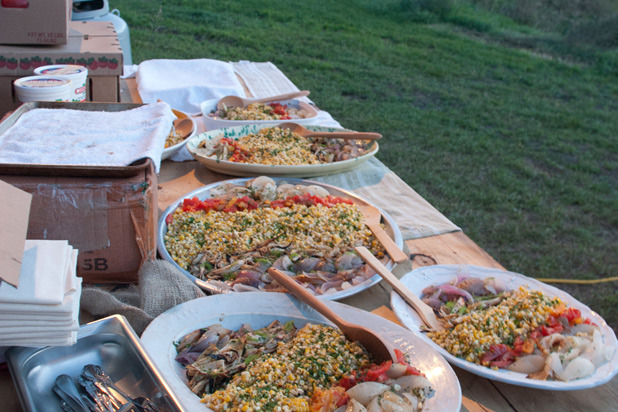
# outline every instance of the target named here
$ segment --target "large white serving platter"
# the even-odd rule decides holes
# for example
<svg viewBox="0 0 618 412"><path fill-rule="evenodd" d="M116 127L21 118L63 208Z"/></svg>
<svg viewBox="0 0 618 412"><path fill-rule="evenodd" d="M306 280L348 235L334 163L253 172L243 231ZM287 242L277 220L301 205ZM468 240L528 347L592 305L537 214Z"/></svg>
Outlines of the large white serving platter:
<svg viewBox="0 0 618 412"><path fill-rule="evenodd" d="M178 342L183 336L199 328L219 323L224 327L235 330L245 323L250 324L254 329L264 327L275 320L285 322L291 320L299 327L309 322L332 325L329 321L308 306L288 294L263 292L248 292L211 296L190 301L172 308L155 319L147 328L141 338L143 346L176 396L187 411L200 411L209 410L200 402L200 398L188 389L183 367L174 360L176 353L174 342ZM430 346L409 331L377 315L350 306L335 302L324 302L345 320L364 326L380 333L383 338L393 346L409 356L410 363L423 372L433 385L436 391L434 396L427 401L424 411L428 412L441 411L460 411L462 397L461 390L457 377L448 363Z"/></svg>
<svg viewBox="0 0 618 412"><path fill-rule="evenodd" d="M297 99L283 100L275 101L277 103L305 111L307 117L299 119L279 120L228 120L217 117L211 117L209 114L216 110L219 99L210 99L204 101L200 104L200 108L203 115L204 126L206 131L223 128L255 124L262 125L271 125L286 121L292 121L303 125L315 123L315 119L318 115L317 110L311 105L303 101Z"/></svg>
<svg viewBox="0 0 618 412"><path fill-rule="evenodd" d="M434 348L451 363L470 372L486 378L515 385L540 389L557 390L576 390L585 389L601 385L612 379L618 372L618 344L615 333L599 315L567 293L556 288L520 274L496 269L470 265L436 265L416 269L403 276L400 281L414 293L420 297L424 288L431 285L438 285L450 282L455 279L458 273L465 273L475 277L482 278L495 277L501 279L509 290L515 289L521 286L526 286L532 290L539 290L549 296L560 298L566 305L580 310L583 318L588 318L593 322L598 325L603 336L605 344L611 345L614 349L613 355L609 362L597 368L594 374L588 377L567 382L552 380L542 381L527 378L525 374L510 371L502 369L495 370L472 363L452 355L435 343L419 330L423 322L416 312L395 292L391 292L391 307L402 324L409 329Z"/></svg>
<svg viewBox="0 0 618 412"><path fill-rule="evenodd" d="M221 134L227 138L236 139L249 134L256 133L263 128L272 127L276 125L250 124L246 125L208 131L194 136L187 141L187 148L194 158L211 170L224 174L235 176L258 176L262 175L284 177L312 177L321 176L344 172L358 167L378 152L379 146L376 141L372 142L366 153L361 156L347 160L315 165L269 165L240 163L217 159L216 156L206 156L197 148L201 141L213 139ZM306 129L322 132L342 131L346 129L306 125Z"/></svg>
<svg viewBox="0 0 618 412"><path fill-rule="evenodd" d="M223 184L245 185L250 178L243 178L241 179L232 179L214 183L195 190L183 196L175 201L164 211L159 220L157 239L157 245L158 251L161 257L172 264L190 279L199 287L211 293L222 293L217 287L211 285L206 281L199 279L178 265L173 259L165 247L164 237L167 232L167 225L166 220L168 215L172 214L182 203L184 199L196 197L202 201L211 197L210 192L213 189ZM284 181L294 185L317 185L326 189L331 195L350 199L357 204L366 205L371 204L352 193L342 189L326 184L309 180L299 179L285 179L273 177L276 182ZM367 289L377 283L382 279L377 273L375 275L361 283L340 291L324 295L320 295L321 299L336 300L348 297ZM401 250L403 247L403 237L397 225L390 215L378 208L382 214L382 218L386 231ZM390 269L395 265L390 259L385 265Z"/></svg>

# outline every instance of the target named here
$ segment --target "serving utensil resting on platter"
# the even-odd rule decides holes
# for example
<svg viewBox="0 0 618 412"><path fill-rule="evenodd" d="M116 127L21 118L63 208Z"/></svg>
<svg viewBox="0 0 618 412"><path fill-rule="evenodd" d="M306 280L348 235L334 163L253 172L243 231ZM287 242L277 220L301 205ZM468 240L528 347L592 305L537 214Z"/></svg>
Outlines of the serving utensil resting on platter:
<svg viewBox="0 0 618 412"><path fill-rule="evenodd" d="M307 96L311 93L307 90L303 90L301 91L293 92L284 94L266 97L258 98L244 98L237 96L232 95L228 96L222 97L217 104L217 109L222 110L226 108L233 107L245 107L252 103L261 103L279 101L292 99L298 97L302 97Z"/></svg>
<svg viewBox="0 0 618 412"><path fill-rule="evenodd" d="M371 230L378 240L383 246L390 257L395 263L400 263L406 261L408 258L406 254L397 246L393 240L385 231L380 224L382 214L381 214L380 210L373 206L369 205L363 205L359 204L358 206L362 212L364 220L363 223Z"/></svg>
<svg viewBox="0 0 618 412"><path fill-rule="evenodd" d="M278 125L278 127L291 130L291 131L304 137L314 137L335 138L351 140L374 140L381 139L382 135L378 133L368 132L356 132L352 131L336 132L318 132L310 130L299 124L292 122L285 122Z"/></svg>
<svg viewBox="0 0 618 412"><path fill-rule="evenodd" d="M183 113L173 108L172 111L177 117L173 122L174 131L180 135L181 137L185 137L190 135L193 129L193 123L191 119L181 116L185 116ZM164 102L160 99L157 99L157 102Z"/></svg>
<svg viewBox="0 0 618 412"><path fill-rule="evenodd" d="M366 248L358 245L355 249L362 259L380 275L419 315L424 323L433 330L439 330L444 329L433 310L433 309L412 292L394 275Z"/></svg>
<svg viewBox="0 0 618 412"><path fill-rule="evenodd" d="M179 134L179 136L184 137L182 138L189 136L191 133L193 129L193 123L191 119L185 118L182 119L178 118L173 121L173 125L175 132Z"/></svg>
<svg viewBox="0 0 618 412"><path fill-rule="evenodd" d="M279 270L271 267L268 271L269 275L283 286L292 294L300 300L310 306L325 317L334 323L350 341L357 341L374 357L376 361L390 361L397 362L397 359L392 348L376 333L369 329L346 321L341 318L321 300L305 288L299 284L292 278Z"/></svg>

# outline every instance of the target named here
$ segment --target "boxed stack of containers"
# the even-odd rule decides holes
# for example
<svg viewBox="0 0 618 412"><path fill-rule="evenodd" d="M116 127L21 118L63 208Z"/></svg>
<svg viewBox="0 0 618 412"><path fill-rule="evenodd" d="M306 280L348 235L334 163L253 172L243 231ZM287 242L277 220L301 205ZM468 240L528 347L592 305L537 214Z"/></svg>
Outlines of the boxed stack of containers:
<svg viewBox="0 0 618 412"><path fill-rule="evenodd" d="M17 108L20 104L16 97L13 82L19 78L34 75L35 69L42 66L58 64L82 65L88 68L87 101L116 102L120 101L119 78L123 70L123 54L113 22L108 21L70 21L68 13L65 17L66 37L63 37L62 32L52 32L38 36L25 35L20 38L4 37L6 27L15 27L14 22L10 20L12 13L21 9L10 10L0 6L0 115ZM30 0L28 8L20 10L41 13L40 9L32 7L40 1L56 4L59 8L63 3L68 7L70 2L57 0ZM28 24L35 24L42 17L35 13ZM28 26L21 31L34 33L35 28Z"/></svg>

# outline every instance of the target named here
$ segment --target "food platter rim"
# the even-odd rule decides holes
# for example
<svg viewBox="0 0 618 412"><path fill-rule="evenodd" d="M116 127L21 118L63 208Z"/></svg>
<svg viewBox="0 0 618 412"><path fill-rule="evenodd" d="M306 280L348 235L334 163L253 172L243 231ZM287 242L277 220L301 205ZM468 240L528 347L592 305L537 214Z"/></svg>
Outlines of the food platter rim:
<svg viewBox="0 0 618 412"><path fill-rule="evenodd" d="M224 303L228 300L236 302L232 295L249 294L250 300L243 300L242 305L249 301L253 302L250 312L251 315L263 316L284 317L333 325L331 321L325 318L311 307L289 294L270 292L234 292L230 294L208 296L185 302L170 309L155 318L144 331L141 338L142 344L164 376L168 373L174 373L175 379L167 382L176 392L176 385L185 384L175 371L162 366L159 362L165 362L172 363L173 359L168 356L164 359L156 356L161 349L161 345L164 345L158 329L162 329L178 338L185 332L189 333L192 328L184 324L182 330L171 331L165 327L166 323L171 321L176 327L181 322L182 313L193 310L207 318L217 319L218 323L222 323L226 316L238 316L246 313L238 309L238 305L234 305L235 312L226 311ZM460 382L451 365L433 348L408 329L374 313L340 302L329 301L325 303L345 319L349 321L355 321L364 326L369 327L377 321L381 327L381 332L396 345L408 345L407 353L411 353L414 357L418 357L417 353L419 349L431 354L435 362L439 363L449 378L445 384L443 378L431 378L431 371L420 371L429 374L428 378L436 386L436 393L440 394L440 385L449 392L445 397L453 407L451 411L460 411L462 403L462 391ZM215 305L220 311L215 314L203 310L203 305L210 300L218 300ZM263 308L265 300L272 300L268 307L277 309L267 313ZM430 410L446 411L440 404ZM184 403L179 393L175 392L176 396ZM435 403L436 395L428 401ZM166 349L171 352L171 341ZM289 313L290 308L299 313Z"/></svg>
<svg viewBox="0 0 618 412"><path fill-rule="evenodd" d="M489 368L473 364L460 358L456 357L435 343L417 328L423 322L419 317L395 291L391 291L391 307L400 323L406 328L436 349L447 361L465 370L488 379L524 387L559 391L580 390L596 387L608 382L618 374L618 341L613 330L602 317L587 306L566 292L555 287L541 282L525 275L501 269L469 264L445 264L420 267L408 272L402 276L401 280L404 285L410 288L428 286L434 283L420 282L418 276L413 284L411 280L417 275L422 274L427 277L432 276L456 276L458 269L468 268L471 276L486 277L497 274L503 277L511 277L523 282L528 282L544 292L568 301L569 306L575 306L584 312L598 324L604 337L604 343L611 343L615 351L610 360L596 369L594 374L587 377L566 382L558 381L544 381L528 379L522 374L516 372L501 370L493 370ZM593 379L600 369L604 372L608 368L612 368L599 378ZM436 275L430 272L439 272Z"/></svg>
<svg viewBox="0 0 618 412"><path fill-rule="evenodd" d="M200 110L204 120L204 123L214 124L229 123L228 127L243 126L253 124L265 124L280 122L283 120L230 120L217 117L210 117L211 110L215 109L220 99L220 98L203 100L200 104ZM276 103L292 105L309 112L310 116L303 118L295 119L291 119L291 121L305 123L312 121L318 116L318 109L313 105L302 100L293 98L293 99L276 100L268 103Z"/></svg>
<svg viewBox="0 0 618 412"><path fill-rule="evenodd" d="M173 265L198 286L216 293L216 287L212 287L206 282L199 279L180 267L171 257L167 251L164 244L164 237L167 231L167 226L166 221L167 216L180 206L184 199L194 197L205 193L211 189L225 183L243 183L253 179L253 177L241 178L227 179L209 184L196 189L177 199L166 208L159 219L157 231L157 248L160 255L167 261ZM370 278L358 285L356 285L343 291L344 293L335 293L324 295L319 296L326 300L334 300L343 299L365 290L378 283L382 280L381 276L377 273ZM304 183L307 185L318 185L328 189L333 189L342 193L356 201L371 205L371 204L359 196L353 193L348 190L324 183L307 179L272 177L273 180L278 181L282 180L291 183ZM372 205L380 210L384 220L387 221L393 232L393 240L397 246L401 249L403 248L403 237L400 230L392 217L378 206ZM389 269L394 268L394 262L390 260L384 265Z"/></svg>
<svg viewBox="0 0 618 412"><path fill-rule="evenodd" d="M354 168L377 154L379 150L379 143L375 140L371 142L370 146L371 150L360 156L350 159L330 163L313 165L269 165L253 163L238 163L220 159L216 159L216 157L202 155L196 152L196 148L199 143L205 139L204 135L225 133L225 130L232 130L241 129L253 126L260 130L267 128L276 127L280 121L268 124L257 124L237 125L219 129L215 129L195 134L191 138L186 140L187 149L194 158L206 167L218 172L230 173L230 170L238 169L236 173L240 176L245 176L250 174L256 177L265 173L263 169L268 169L268 173L278 176L284 176L291 177L295 176L314 177L342 172ZM319 125L305 125L306 128L315 131L350 131L346 128ZM247 135L245 134L234 137L242 137Z"/></svg>

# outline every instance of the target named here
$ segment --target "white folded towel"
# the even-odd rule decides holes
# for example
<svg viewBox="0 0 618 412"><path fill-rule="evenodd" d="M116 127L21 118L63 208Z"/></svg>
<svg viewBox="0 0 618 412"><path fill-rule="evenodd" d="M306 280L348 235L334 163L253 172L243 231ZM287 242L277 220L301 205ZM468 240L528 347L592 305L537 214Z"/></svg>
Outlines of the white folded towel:
<svg viewBox="0 0 618 412"><path fill-rule="evenodd" d="M65 335L63 333L56 336L43 337L23 338L15 340L10 339L4 340L0 338L0 346L4 347L13 346L27 346L31 347L48 346L71 346L77 342L77 332L70 332Z"/></svg>
<svg viewBox="0 0 618 412"><path fill-rule="evenodd" d="M152 159L158 173L165 141L170 132L172 123L175 117L169 105L161 102L142 106L134 109L116 112L93 111L60 109L33 109L23 114L0 138L0 163L97 166L127 166L138 160L148 157Z"/></svg>
<svg viewBox="0 0 618 412"><path fill-rule="evenodd" d="M209 59L173 60L175 59L156 59L143 61L139 64L136 76L138 91L143 102L148 103L156 102L158 98L170 104L174 109L180 110L192 115L201 114L200 103L205 100L217 98L229 95L245 96L244 89L237 77L231 63Z"/></svg>
<svg viewBox="0 0 618 412"><path fill-rule="evenodd" d="M36 328L40 326L46 327L51 326L61 328L71 328L73 325L73 321L72 317L68 317L65 319L42 319L38 316L33 319L32 316L28 317L20 318L15 318L15 316L11 316L10 319L0 319L0 329L4 330L4 328L11 328L17 326L27 326L32 328Z"/></svg>
<svg viewBox="0 0 618 412"><path fill-rule="evenodd" d="M57 319L66 319L66 315L71 316L79 312L79 299L81 295L81 286L82 278L76 277L76 289L65 295L61 304L43 304L21 303L4 303L0 304L0 319L7 320L13 319L12 315L29 315L31 319L39 319L39 315L57 316ZM14 318L19 319L20 317Z"/></svg>
<svg viewBox="0 0 618 412"><path fill-rule="evenodd" d="M54 323L50 323L50 327L41 326L31 327L25 321L23 326L16 326L7 328L0 336L0 346L44 346L71 345L77 342L77 331L79 328L79 313L82 278L76 278L75 289L67 294L62 305L41 305L9 304L1 305L21 305L23 310L26 306L46 307L47 313L52 313L56 309L60 308L64 310L68 309L70 313L70 323L66 326L59 326ZM0 319L7 320L11 320L11 313L0 312ZM31 319L39 319L35 312L31 311L28 314L33 315Z"/></svg>
<svg viewBox="0 0 618 412"><path fill-rule="evenodd" d="M0 286L0 308L2 303L45 304L59 304L63 302L69 273L67 271L70 264L69 260L72 249L66 240L26 240L20 274L20 281L17 289L4 281Z"/></svg>

